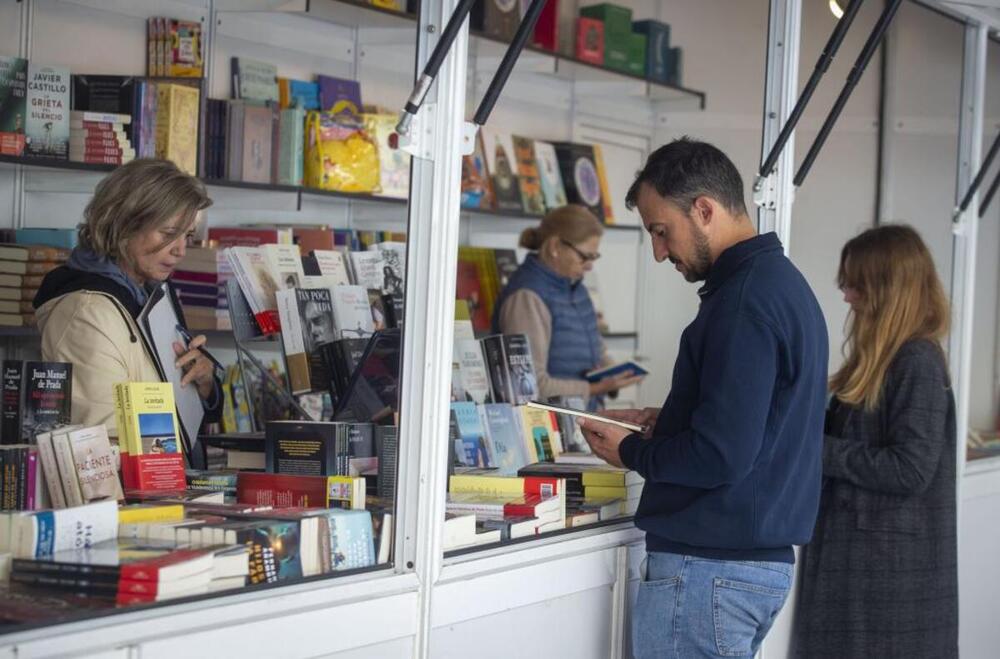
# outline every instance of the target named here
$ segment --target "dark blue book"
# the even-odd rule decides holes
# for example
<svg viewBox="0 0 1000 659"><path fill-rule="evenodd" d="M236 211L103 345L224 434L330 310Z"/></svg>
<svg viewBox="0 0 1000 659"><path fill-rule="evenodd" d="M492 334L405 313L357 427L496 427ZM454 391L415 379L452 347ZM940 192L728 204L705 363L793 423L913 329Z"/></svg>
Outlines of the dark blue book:
<svg viewBox="0 0 1000 659"><path fill-rule="evenodd" d="M636 376L643 375L647 375L648 371L633 361L625 361L590 371L585 374L585 378L590 382L597 382L607 378L614 377L628 373Z"/></svg>

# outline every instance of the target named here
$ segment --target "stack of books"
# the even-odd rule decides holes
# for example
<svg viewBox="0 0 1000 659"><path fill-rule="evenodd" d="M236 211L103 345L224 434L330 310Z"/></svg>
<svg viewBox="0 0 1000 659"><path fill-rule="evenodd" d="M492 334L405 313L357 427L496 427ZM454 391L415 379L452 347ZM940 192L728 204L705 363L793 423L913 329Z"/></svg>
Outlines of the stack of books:
<svg viewBox="0 0 1000 659"><path fill-rule="evenodd" d="M34 309L31 303L47 273L65 262L69 256L69 250L45 246L8 244L1 244L0 249L0 326L12 326L16 327L34 324Z"/></svg>
<svg viewBox="0 0 1000 659"><path fill-rule="evenodd" d="M73 110L70 114L70 132L69 159L73 161L96 164L122 165L135 159L135 151L126 132L126 127L133 119L127 114L83 111Z"/></svg>
<svg viewBox="0 0 1000 659"><path fill-rule="evenodd" d="M214 330L231 329L231 325L225 288L226 282L232 275L228 262L222 255L221 251L213 247L189 247L171 279L174 288L178 295L187 324L191 330Z"/></svg>

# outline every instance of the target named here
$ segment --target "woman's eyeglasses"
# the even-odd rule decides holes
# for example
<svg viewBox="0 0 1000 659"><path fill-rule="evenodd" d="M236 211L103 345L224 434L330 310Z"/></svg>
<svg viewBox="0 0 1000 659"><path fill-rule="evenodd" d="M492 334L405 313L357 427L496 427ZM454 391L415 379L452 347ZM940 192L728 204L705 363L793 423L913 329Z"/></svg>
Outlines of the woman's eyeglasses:
<svg viewBox="0 0 1000 659"><path fill-rule="evenodd" d="M580 258L583 263L594 262L600 259L601 255L600 253L587 253L582 251L570 242L560 238L560 242L567 247L568 247Z"/></svg>

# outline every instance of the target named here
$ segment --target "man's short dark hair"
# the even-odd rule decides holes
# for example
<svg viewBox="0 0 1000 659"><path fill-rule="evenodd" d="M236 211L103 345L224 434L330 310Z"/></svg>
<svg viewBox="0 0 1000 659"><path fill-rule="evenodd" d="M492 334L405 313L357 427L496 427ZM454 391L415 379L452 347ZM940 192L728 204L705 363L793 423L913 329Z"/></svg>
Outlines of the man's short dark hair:
<svg viewBox="0 0 1000 659"><path fill-rule="evenodd" d="M691 139L685 136L659 148L651 154L626 195L626 205L630 210L635 208L642 184L649 184L661 197L668 198L680 207L684 213L688 213L696 197L705 196L713 198L735 215L746 214L742 179L732 161L718 148L708 143Z"/></svg>

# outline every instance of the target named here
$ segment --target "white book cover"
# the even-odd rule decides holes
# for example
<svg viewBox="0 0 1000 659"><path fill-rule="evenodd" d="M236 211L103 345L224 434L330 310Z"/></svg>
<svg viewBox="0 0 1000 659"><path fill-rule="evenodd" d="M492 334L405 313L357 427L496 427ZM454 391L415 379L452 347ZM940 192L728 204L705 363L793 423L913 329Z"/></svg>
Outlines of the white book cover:
<svg viewBox="0 0 1000 659"><path fill-rule="evenodd" d="M72 451L69 443L68 436L70 429L66 428L61 428L54 431L51 438L67 507L79 506L85 503L75 467Z"/></svg>
<svg viewBox="0 0 1000 659"><path fill-rule="evenodd" d="M406 269L406 244L401 242L382 242L370 246L368 251L376 251L381 253L385 262L383 270L383 281L381 289L383 293L403 295Z"/></svg>
<svg viewBox="0 0 1000 659"><path fill-rule="evenodd" d="M470 339L474 339L475 337L472 321L470 320L456 320L454 326L454 340L456 341Z"/></svg>
<svg viewBox="0 0 1000 659"><path fill-rule="evenodd" d="M290 289L301 287L304 274L299 247L293 244L266 244L261 246L267 256L269 268L278 285L278 289Z"/></svg>
<svg viewBox="0 0 1000 659"><path fill-rule="evenodd" d="M51 432L46 432L36 435L36 440L40 465L53 507L58 509L67 508L67 503L62 487L61 479L58 469L53 445Z"/></svg>
<svg viewBox="0 0 1000 659"><path fill-rule="evenodd" d="M337 286L330 290L334 318L337 330L337 338L360 338L371 336L374 332L374 324L367 291L364 287L357 285Z"/></svg>
<svg viewBox="0 0 1000 659"><path fill-rule="evenodd" d="M535 140L534 145L538 171L546 207L550 210L561 207L568 203L555 149L551 143Z"/></svg>
<svg viewBox="0 0 1000 659"><path fill-rule="evenodd" d="M517 167L512 135L508 133L504 134L490 131L482 131L488 170L492 177L508 177L515 180L514 186L516 187L516 175Z"/></svg>
<svg viewBox="0 0 1000 659"><path fill-rule="evenodd" d="M276 294L282 342L291 391L294 395L309 392L308 360L306 355L302 330L299 317L296 289L279 290Z"/></svg>
<svg viewBox="0 0 1000 659"><path fill-rule="evenodd" d="M473 402L480 404L493 402L490 395L491 389L489 377L479 341L472 339L461 339L454 342L461 373L462 386Z"/></svg>
<svg viewBox="0 0 1000 659"><path fill-rule="evenodd" d="M75 430L68 433L67 438L73 457L75 468L83 499L87 503L107 499L119 501L124 499L106 425L100 424L95 426Z"/></svg>
<svg viewBox="0 0 1000 659"><path fill-rule="evenodd" d="M336 250L313 250L312 254L315 259L320 271L321 276L333 278L336 282L334 285L347 285L351 284L348 267L346 262L344 253Z"/></svg>
<svg viewBox="0 0 1000 659"><path fill-rule="evenodd" d="M25 123L25 155L44 156L65 159L68 154L70 123L69 107L70 103L70 72L68 68L38 65L33 58L28 64L27 97L27 115Z"/></svg>
<svg viewBox="0 0 1000 659"><path fill-rule="evenodd" d="M323 386L324 375L320 366L323 361L316 359L316 351L319 346L336 340L335 324L331 303L332 291L327 288L308 288L277 292L279 318L282 326L282 338L288 372L293 395L313 391Z"/></svg>
<svg viewBox="0 0 1000 659"><path fill-rule="evenodd" d="M350 252L351 264L354 284L366 289L370 288L383 290L385 276L384 271L386 264L381 251L372 251L358 252Z"/></svg>
<svg viewBox="0 0 1000 659"><path fill-rule="evenodd" d="M11 548L15 558L35 558L48 555L58 551L86 548L103 541L116 538L118 530L118 506L116 501L110 500L59 510L17 514L13 520Z"/></svg>
<svg viewBox="0 0 1000 659"><path fill-rule="evenodd" d="M235 246L227 249L231 265L242 290L255 314L277 308L276 293L279 288L278 284L271 272L267 256L263 249L257 247Z"/></svg>

